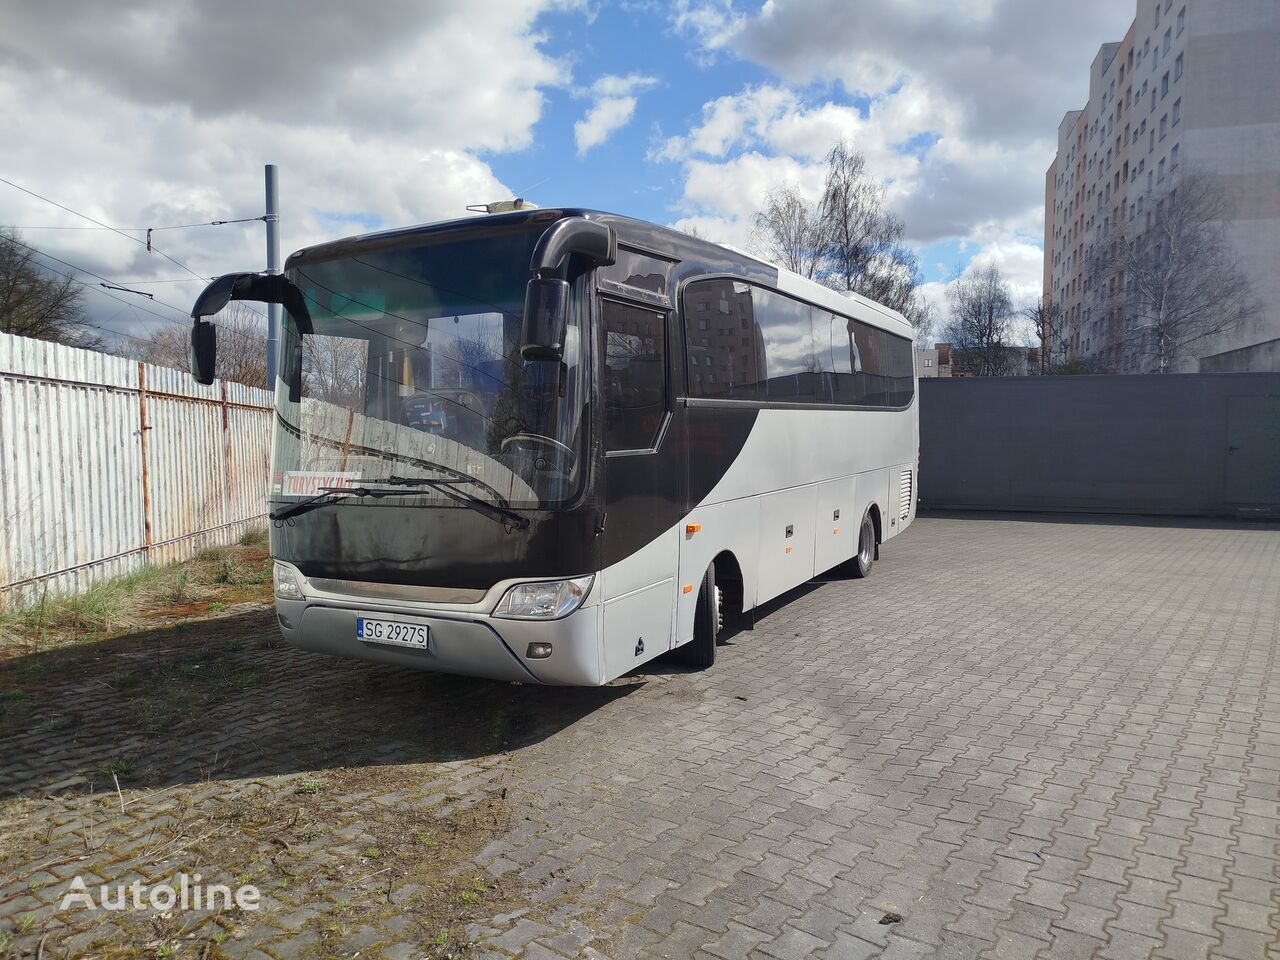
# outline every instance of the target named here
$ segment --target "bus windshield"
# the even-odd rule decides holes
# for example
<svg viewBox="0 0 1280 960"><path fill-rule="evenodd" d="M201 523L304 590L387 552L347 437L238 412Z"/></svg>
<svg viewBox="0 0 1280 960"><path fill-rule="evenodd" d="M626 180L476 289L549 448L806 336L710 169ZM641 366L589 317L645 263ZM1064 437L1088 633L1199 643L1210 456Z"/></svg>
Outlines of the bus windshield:
<svg viewBox="0 0 1280 960"><path fill-rule="evenodd" d="M524 294L532 249L541 231L523 229L414 238L405 245L296 264L288 270L288 277L301 291L310 315L309 330L288 317L282 331L277 406L273 502L288 504L330 488L369 487L392 476L445 478L458 493L511 508L545 508L572 499L583 474L585 371L579 327L582 282L578 283L562 360L525 361L519 352ZM369 499L346 497L334 501L335 510L358 504L456 506L459 498L418 493L412 496Z"/></svg>

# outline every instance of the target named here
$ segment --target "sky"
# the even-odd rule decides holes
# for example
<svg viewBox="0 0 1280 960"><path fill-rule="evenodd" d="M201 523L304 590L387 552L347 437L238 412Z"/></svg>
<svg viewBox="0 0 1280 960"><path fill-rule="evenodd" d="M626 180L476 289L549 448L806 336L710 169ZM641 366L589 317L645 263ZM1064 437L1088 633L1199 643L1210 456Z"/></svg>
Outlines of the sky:
<svg viewBox="0 0 1280 960"><path fill-rule="evenodd" d="M1040 294L1044 182L1062 114L1085 103L1090 62L1102 42L1121 39L1134 13L1129 0L699 0L435 0L307 0L261 4L254 0L47 0L6 6L0 42L0 177L128 233L82 229L88 222L0 182L0 225L18 226L25 242L97 276L85 298L96 323L135 336L183 319L205 276L265 266L262 222L157 231L149 253L139 230L262 215L264 163L279 165L283 252L351 234L466 215L465 206L520 195L542 206L589 206L685 228L743 248L751 245L751 219L767 189L788 182L815 199L822 184L822 156L842 138L864 153L921 260L928 297L942 304L949 279L994 261L1024 304ZM99 290L99 278L151 292L157 301Z"/></svg>

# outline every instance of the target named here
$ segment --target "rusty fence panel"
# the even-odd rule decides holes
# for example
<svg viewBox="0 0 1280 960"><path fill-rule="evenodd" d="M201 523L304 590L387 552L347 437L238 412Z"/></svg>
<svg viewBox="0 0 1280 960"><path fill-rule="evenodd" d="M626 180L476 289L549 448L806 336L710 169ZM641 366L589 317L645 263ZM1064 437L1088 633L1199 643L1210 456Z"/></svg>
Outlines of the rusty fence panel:
<svg viewBox="0 0 1280 960"><path fill-rule="evenodd" d="M183 561L202 548L235 542L245 531L265 523L273 404L270 392L229 383L198 386L187 373L55 344L0 333L0 606L50 593L82 590L96 580L135 570L147 564Z"/></svg>

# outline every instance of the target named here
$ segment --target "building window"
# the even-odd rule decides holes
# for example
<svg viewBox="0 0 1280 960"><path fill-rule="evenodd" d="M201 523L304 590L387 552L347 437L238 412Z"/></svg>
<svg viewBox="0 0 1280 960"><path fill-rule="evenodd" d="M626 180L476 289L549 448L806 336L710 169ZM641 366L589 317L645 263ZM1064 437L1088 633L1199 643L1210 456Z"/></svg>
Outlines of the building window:
<svg viewBox="0 0 1280 960"><path fill-rule="evenodd" d="M1158 181L1162 183L1165 177L1166 160L1163 158L1159 161L1158 168Z"/></svg>
<svg viewBox="0 0 1280 960"><path fill-rule="evenodd" d="M1180 98L1175 101L1172 110L1172 123L1175 127L1180 122L1181 114L1181 100Z"/></svg>
<svg viewBox="0 0 1280 960"><path fill-rule="evenodd" d="M1184 6L1179 12L1177 18L1177 32L1178 36L1181 36L1185 28L1186 9Z"/></svg>
<svg viewBox="0 0 1280 960"><path fill-rule="evenodd" d="M1170 172L1177 170L1179 165L1179 157L1180 147L1176 143L1172 148L1170 155Z"/></svg>
<svg viewBox="0 0 1280 960"><path fill-rule="evenodd" d="M1182 77L1184 70L1184 54L1180 53L1175 61L1174 78L1176 80Z"/></svg>
<svg viewBox="0 0 1280 960"><path fill-rule="evenodd" d="M1168 122L1168 115L1161 116L1160 125L1160 138L1162 142L1165 138L1167 133Z"/></svg>
<svg viewBox="0 0 1280 960"><path fill-rule="evenodd" d="M1166 30L1163 40L1163 53L1167 55L1171 51L1172 39L1172 28Z"/></svg>
<svg viewBox="0 0 1280 960"><path fill-rule="evenodd" d="M1162 100L1168 94L1170 85L1170 75L1167 71L1162 77L1161 88L1161 96Z"/></svg>
<svg viewBox="0 0 1280 960"><path fill-rule="evenodd" d="M933 368L933 358L925 358L923 363L925 368Z"/></svg>

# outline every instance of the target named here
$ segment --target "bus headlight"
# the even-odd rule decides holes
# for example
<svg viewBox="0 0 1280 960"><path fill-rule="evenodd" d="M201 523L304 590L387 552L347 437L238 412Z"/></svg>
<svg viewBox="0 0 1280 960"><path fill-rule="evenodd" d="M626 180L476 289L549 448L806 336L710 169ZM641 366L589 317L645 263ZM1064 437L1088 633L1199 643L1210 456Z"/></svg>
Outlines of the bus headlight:
<svg viewBox="0 0 1280 960"><path fill-rule="evenodd" d="M582 604L593 582L593 575L574 579L518 584L508 590L493 611L493 616L520 619L557 619L569 615Z"/></svg>
<svg viewBox="0 0 1280 960"><path fill-rule="evenodd" d="M301 600L305 598L296 574L289 568L279 563L275 563L273 572L275 597L288 600Z"/></svg>

